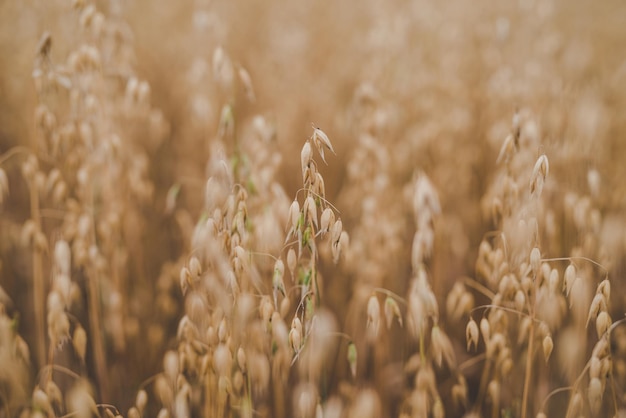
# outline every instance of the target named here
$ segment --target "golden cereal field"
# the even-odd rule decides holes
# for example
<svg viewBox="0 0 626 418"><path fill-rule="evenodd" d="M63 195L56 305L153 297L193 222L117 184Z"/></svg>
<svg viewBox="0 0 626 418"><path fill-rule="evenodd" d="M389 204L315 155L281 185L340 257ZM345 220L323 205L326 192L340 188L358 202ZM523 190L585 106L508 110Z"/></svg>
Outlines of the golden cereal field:
<svg viewBox="0 0 626 418"><path fill-rule="evenodd" d="M295 417L535 418L626 417L626 5L623 0L358 0L0 0L0 418Z"/></svg>

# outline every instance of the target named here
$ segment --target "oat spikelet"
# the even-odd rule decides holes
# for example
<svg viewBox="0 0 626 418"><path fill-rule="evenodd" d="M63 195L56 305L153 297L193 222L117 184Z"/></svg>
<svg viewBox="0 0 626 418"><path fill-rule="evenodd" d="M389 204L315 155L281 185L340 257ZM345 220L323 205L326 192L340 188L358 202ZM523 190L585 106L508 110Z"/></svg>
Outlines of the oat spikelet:
<svg viewBox="0 0 626 418"><path fill-rule="evenodd" d="M466 331L467 349L469 351L472 345L477 349L479 338L479 331L478 326L473 318L471 318L466 327Z"/></svg>
<svg viewBox="0 0 626 418"><path fill-rule="evenodd" d="M374 341L378 335L380 323L380 305L377 297L373 294L369 298L367 306L367 322L368 338L370 341Z"/></svg>
<svg viewBox="0 0 626 418"><path fill-rule="evenodd" d="M347 358L350 368L351 374L353 378L356 378L357 368L357 352L356 345L352 342L350 342L348 346L347 354Z"/></svg>
<svg viewBox="0 0 626 418"><path fill-rule="evenodd" d="M387 328L391 328L394 317L397 318L398 322L401 328L403 325L403 321L401 312L397 302L392 297L388 296L385 301L384 310Z"/></svg>
<svg viewBox="0 0 626 418"><path fill-rule="evenodd" d="M320 129L313 125L314 131L311 138L317 149L324 163L326 163L324 153L324 148L329 149L332 153L336 155L331 143L326 133L325 133Z"/></svg>

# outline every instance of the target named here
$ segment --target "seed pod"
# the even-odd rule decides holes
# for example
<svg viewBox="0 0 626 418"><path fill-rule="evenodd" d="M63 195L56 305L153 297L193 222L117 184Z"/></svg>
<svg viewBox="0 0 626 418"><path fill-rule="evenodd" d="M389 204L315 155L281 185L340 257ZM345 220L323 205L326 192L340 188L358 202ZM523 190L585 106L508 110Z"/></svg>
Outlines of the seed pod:
<svg viewBox="0 0 626 418"><path fill-rule="evenodd" d="M71 271L71 250L69 244L64 240L59 240L55 243L54 254L55 264L56 264L61 274L69 276Z"/></svg>
<svg viewBox="0 0 626 418"><path fill-rule="evenodd" d="M229 377L231 373L232 367L232 354L228 346L224 343L220 343L216 349L213 356L213 365L215 369L220 377Z"/></svg>
<svg viewBox="0 0 626 418"><path fill-rule="evenodd" d="M171 350L165 354L163 362L163 368L165 376L169 379L171 383L175 382L179 372L179 362L178 355L175 351Z"/></svg>
<svg viewBox="0 0 626 418"><path fill-rule="evenodd" d="M76 353L80 359L83 364L85 361L86 350L87 340L87 334L82 326L77 326L74 331L72 341L73 346Z"/></svg>
<svg viewBox="0 0 626 418"><path fill-rule="evenodd" d="M594 347L592 351L593 355L599 358L602 358L608 355L610 350L609 344L607 340L607 338L603 337L604 338L600 338Z"/></svg>
<svg viewBox="0 0 626 418"><path fill-rule="evenodd" d="M141 418L141 414L138 409L137 407L133 406L128 410L127 417L130 418Z"/></svg>
<svg viewBox="0 0 626 418"><path fill-rule="evenodd" d="M297 263L297 259L295 250L291 247L288 251L287 256L287 264L291 274L292 279L296 278L295 277L295 271Z"/></svg>
<svg viewBox="0 0 626 418"><path fill-rule="evenodd" d="M610 300L611 286L609 279L604 279L598 286L596 293L601 293L603 296L607 304Z"/></svg>
<svg viewBox="0 0 626 418"><path fill-rule="evenodd" d="M297 316L295 316L292 321L291 327L296 329L302 334L303 329L301 321L299 317Z"/></svg>
<svg viewBox="0 0 626 418"><path fill-rule="evenodd" d="M347 355L347 359L350 367L351 373L353 378L356 378L357 366L357 350L355 344L351 341L348 346Z"/></svg>
<svg viewBox="0 0 626 418"><path fill-rule="evenodd" d="M341 236L341 231L342 233L343 229L341 218L339 218L333 224L331 228L331 238L332 242L338 242Z"/></svg>
<svg viewBox="0 0 626 418"><path fill-rule="evenodd" d="M465 288L461 282L456 282L452 289L448 294L446 298L446 311L449 317L451 317L455 319L459 319L461 315L459 313L457 316L459 302L461 295L465 292Z"/></svg>
<svg viewBox="0 0 626 418"><path fill-rule="evenodd" d="M599 411L601 405L603 389L601 381L599 378L596 377L591 379L589 383L588 394L589 405L591 410L594 415Z"/></svg>
<svg viewBox="0 0 626 418"><path fill-rule="evenodd" d="M500 369L502 376L505 377L509 375L513 367L513 363L512 358L508 357L501 361Z"/></svg>
<svg viewBox="0 0 626 418"><path fill-rule="evenodd" d="M601 376L601 372L602 366L601 360L596 356L592 356L589 362L589 377L592 378L597 378Z"/></svg>
<svg viewBox="0 0 626 418"><path fill-rule="evenodd" d="M403 326L402 316L399 307L397 303L393 298L388 296L385 301L384 311L385 315L386 323L388 329L390 328L394 317L397 317L400 326Z"/></svg>
<svg viewBox="0 0 626 418"><path fill-rule="evenodd" d="M298 223L300 215L300 208L299 204L297 200L294 200L291 205L289 211L289 217L288 222L293 230L296 230L298 226Z"/></svg>
<svg viewBox="0 0 626 418"><path fill-rule="evenodd" d="M288 336L289 343L294 352L297 353L299 352L302 346L302 336L301 331L297 329L298 328L292 326Z"/></svg>
<svg viewBox="0 0 626 418"><path fill-rule="evenodd" d="M594 298L590 306L587 321L587 327L591 320L595 320L600 311L606 311L606 306L603 295L599 293L594 296Z"/></svg>
<svg viewBox="0 0 626 418"><path fill-rule="evenodd" d="M439 326L436 325L431 328L431 347L436 363L440 368L444 359L449 367L453 369L456 362L453 346L447 335L441 330Z"/></svg>
<svg viewBox="0 0 626 418"><path fill-rule="evenodd" d="M200 262L197 257L194 256L190 258L189 265L189 272L192 278L196 279L199 278L202 272L202 268Z"/></svg>
<svg viewBox="0 0 626 418"><path fill-rule="evenodd" d="M245 351L244 351L243 347L239 347L237 353L237 363L239 367L243 373L246 373L247 369L247 360Z"/></svg>
<svg viewBox="0 0 626 418"><path fill-rule="evenodd" d="M239 65L238 71L238 75L244 89L247 99L251 102L255 102L256 98L252 83L251 77L247 70L243 67Z"/></svg>
<svg viewBox="0 0 626 418"><path fill-rule="evenodd" d="M415 387L419 390L424 391L430 393L437 393L437 388L434 373L430 365L422 365L419 369L416 375L415 382Z"/></svg>
<svg viewBox="0 0 626 418"><path fill-rule="evenodd" d="M279 312L281 317L284 318L287 316L291 307L291 301L289 297L285 296L280 303Z"/></svg>
<svg viewBox="0 0 626 418"><path fill-rule="evenodd" d="M501 386L499 382L495 380L491 380L488 385L487 391L491 399L494 403L498 402L500 398L500 392Z"/></svg>
<svg viewBox="0 0 626 418"><path fill-rule="evenodd" d="M67 185L66 183L61 181L56 184L52 192L52 201L55 205L59 205L64 201L66 196L67 196Z"/></svg>
<svg viewBox="0 0 626 418"><path fill-rule="evenodd" d="M486 342L490 340L490 326L489 322L486 318L482 318L480 322L480 330L484 341Z"/></svg>
<svg viewBox="0 0 626 418"><path fill-rule="evenodd" d="M536 276L539 274L541 263L541 254L539 249L540 248L534 247L531 252L530 257L530 264L534 275Z"/></svg>
<svg viewBox="0 0 626 418"><path fill-rule="evenodd" d="M276 259L274 266L273 283L273 287L274 291L279 291L284 297L286 294L283 278L284 274L284 262L280 259Z"/></svg>
<svg viewBox="0 0 626 418"><path fill-rule="evenodd" d="M533 175L539 175L543 177L545 179L549 173L549 162L547 156L543 153L538 159L533 169Z"/></svg>
<svg viewBox="0 0 626 418"><path fill-rule="evenodd" d="M315 201L312 196L308 196L305 201L304 206L305 213L306 213L309 220L313 222L313 225L317 228L318 224L317 213L317 209Z"/></svg>
<svg viewBox="0 0 626 418"><path fill-rule="evenodd" d="M443 418L445 417L445 413L444 409L443 404L440 397L437 397L433 405L433 409L432 414L433 418Z"/></svg>
<svg viewBox="0 0 626 418"><path fill-rule="evenodd" d="M467 398L468 394L467 383L464 377L461 375L459 378L459 382L452 387L451 392L452 397L454 402L457 406L463 405L463 406L467 404Z"/></svg>
<svg viewBox="0 0 626 418"><path fill-rule="evenodd" d="M180 273L179 277L179 281L181 288L181 289L183 296L185 295L191 283L191 275L188 268L186 267L182 267Z"/></svg>
<svg viewBox="0 0 626 418"><path fill-rule="evenodd" d="M514 139L513 135L509 134L505 139L501 147L499 154L495 163L499 164L503 162L508 163L512 156L515 150L515 146Z"/></svg>
<svg viewBox="0 0 626 418"><path fill-rule="evenodd" d="M349 246L350 241L348 233L346 231L342 231L339 238L339 244L341 244L341 248L344 249L348 248Z"/></svg>
<svg viewBox="0 0 626 418"><path fill-rule="evenodd" d="M570 264L566 269L564 275L564 281L563 288L566 292L566 296L569 296L571 290L573 285L576 278L576 270L573 264Z"/></svg>
<svg viewBox="0 0 626 418"><path fill-rule="evenodd" d="M58 409L62 408L63 402L63 395L60 389L54 381L48 380L45 386L45 391L51 404Z"/></svg>
<svg viewBox="0 0 626 418"><path fill-rule="evenodd" d="M33 407L41 410L46 412L50 416L54 415L53 413L53 409L48 396L40 387L36 387L33 393L32 397Z"/></svg>
<svg viewBox="0 0 626 418"><path fill-rule="evenodd" d="M310 382L306 383L299 383L293 392L293 403L294 412L293 416L302 417L313 417L316 409L318 394L316 386L313 383Z"/></svg>
<svg viewBox="0 0 626 418"><path fill-rule="evenodd" d="M173 394L172 386L167 380L164 375L159 375L156 379L154 385L154 392L157 398L161 404L165 406L169 406L173 400L174 395Z"/></svg>
<svg viewBox="0 0 626 418"><path fill-rule="evenodd" d="M147 404L148 398L147 392L142 389L137 392L136 398L135 405L140 413L140 414L144 414L143 413Z"/></svg>
<svg viewBox="0 0 626 418"><path fill-rule="evenodd" d="M580 392L576 392L572 397L569 404L568 409L569 412L570 410L570 415L573 416L579 416L583 406L583 400L582 396Z"/></svg>
<svg viewBox="0 0 626 418"><path fill-rule="evenodd" d="M335 219L335 215L332 209L330 208L326 208L322 213L320 221L320 231L324 233L329 232L330 228L334 223Z"/></svg>
<svg viewBox="0 0 626 418"><path fill-rule="evenodd" d="M544 357L547 363L553 349L553 341L550 335L546 335L543 340L543 349Z"/></svg>
<svg viewBox="0 0 626 418"><path fill-rule="evenodd" d="M608 330L612 323L612 321L610 315L605 311L601 311L598 315L596 319L596 329L598 337L599 338L601 338L604 333Z"/></svg>
<svg viewBox="0 0 626 418"><path fill-rule="evenodd" d="M321 196L322 199L325 199L325 184L324 180L322 176L319 172L316 172L315 175L315 183L314 181L315 186L314 191L317 195Z"/></svg>
<svg viewBox="0 0 626 418"><path fill-rule="evenodd" d="M530 180L530 190L531 194L535 194L540 195L542 191L545 181L549 171L549 165L547 157L546 158L545 154L539 157L533 169Z"/></svg>
<svg viewBox="0 0 626 418"><path fill-rule="evenodd" d="M522 312L524 307L526 298L524 293L520 288L515 294L514 301L515 309L520 312Z"/></svg>
<svg viewBox="0 0 626 418"><path fill-rule="evenodd" d="M476 350L479 340L479 330L477 325L473 318L471 318L466 327L466 331L467 349L469 351L473 343ZM481 324L482 326L482 321Z"/></svg>
<svg viewBox="0 0 626 418"><path fill-rule="evenodd" d="M325 163L324 154L324 147L328 148L333 154L336 154L329 139L327 135L320 128L314 127L313 137L313 141L316 145L320 154Z"/></svg>
<svg viewBox="0 0 626 418"><path fill-rule="evenodd" d="M301 164L303 179L304 179L306 175L306 171L312 158L312 152L311 145L309 141L307 141L303 146L302 150L301 151Z"/></svg>
<svg viewBox="0 0 626 418"><path fill-rule="evenodd" d="M218 327L218 331L217 336L218 334L218 340L223 343L225 342L228 336L228 325L225 319L226 318L222 318Z"/></svg>
<svg viewBox="0 0 626 418"><path fill-rule="evenodd" d="M264 323L268 324L272 315L274 311L274 306L269 296L264 296L261 300L259 307L260 314L262 319Z"/></svg>
<svg viewBox="0 0 626 418"><path fill-rule="evenodd" d="M601 376L606 377L609 373L612 368L612 360L610 356L606 356L608 357L605 357L600 360L601 364Z"/></svg>
<svg viewBox="0 0 626 418"><path fill-rule="evenodd" d="M555 294L558 288L559 280L559 275L557 270L556 269L552 269L550 273L548 285L551 294Z"/></svg>
<svg viewBox="0 0 626 418"><path fill-rule="evenodd" d="M331 250L333 258L333 262L334 264L338 264L340 258L342 253L342 247L341 242L333 242L331 245Z"/></svg>
<svg viewBox="0 0 626 418"><path fill-rule="evenodd" d="M371 342L377 337L379 329L380 319L380 307L378 299L373 293L368 300L367 311L367 322L368 338Z"/></svg>

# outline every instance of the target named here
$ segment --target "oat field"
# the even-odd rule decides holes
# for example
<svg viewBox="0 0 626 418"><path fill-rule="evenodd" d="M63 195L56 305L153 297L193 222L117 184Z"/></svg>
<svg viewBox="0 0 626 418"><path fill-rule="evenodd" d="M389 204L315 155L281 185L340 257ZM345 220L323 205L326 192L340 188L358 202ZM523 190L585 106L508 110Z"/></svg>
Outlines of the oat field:
<svg viewBox="0 0 626 418"><path fill-rule="evenodd" d="M172 417L525 418L626 417L626 4L622 0L390 1L277 0L0 0L0 418Z"/></svg>

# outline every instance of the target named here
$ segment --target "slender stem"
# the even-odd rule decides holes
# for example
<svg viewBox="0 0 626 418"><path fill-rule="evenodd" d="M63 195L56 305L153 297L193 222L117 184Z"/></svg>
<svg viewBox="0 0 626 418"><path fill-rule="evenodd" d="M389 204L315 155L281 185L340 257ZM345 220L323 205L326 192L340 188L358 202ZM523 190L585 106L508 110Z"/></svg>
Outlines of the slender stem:
<svg viewBox="0 0 626 418"><path fill-rule="evenodd" d="M87 289L89 301L88 315L93 342L92 345L93 349L96 372L98 379L101 400L108 400L108 383L106 371L106 362L102 332L101 320L102 316L100 302L101 297L100 292L100 288L99 273L96 267L91 267L86 270L87 276ZM94 245L96 245L96 238L95 215L92 208L91 214L91 220ZM89 187L87 196L89 196L88 200L93 208L94 202L93 190Z"/></svg>
<svg viewBox="0 0 626 418"><path fill-rule="evenodd" d="M50 364L51 365L44 366L40 371L38 376L36 380L39 381L42 379L42 374L47 371L50 371L50 376L52 373L51 371L55 371L63 373L75 379L75 380L79 380L81 378L78 374L71 370L63 366Z"/></svg>
<svg viewBox="0 0 626 418"><path fill-rule="evenodd" d="M333 205L326 199L313 191L311 188L300 188L296 193L296 198L301 191L304 192L310 193L314 196L318 198L331 207L337 214L341 214L341 212Z"/></svg>
<svg viewBox="0 0 626 418"><path fill-rule="evenodd" d="M26 147L22 146L15 146L0 156L0 165L4 163L11 158L16 155L22 153L28 154L32 154L32 150Z"/></svg>
<svg viewBox="0 0 626 418"><path fill-rule="evenodd" d="M389 297L397 301L402 303L404 305L408 304L407 303L405 299L393 292L387 289L377 287L373 289L374 292L378 292L384 294Z"/></svg>
<svg viewBox="0 0 626 418"><path fill-rule="evenodd" d="M472 279L468 277L465 277L461 280L463 280L464 284L470 287L479 292L490 299L492 299L495 297L495 293L475 280Z"/></svg>
<svg viewBox="0 0 626 418"><path fill-rule="evenodd" d="M33 299L36 331L37 335L36 352L37 360L40 367L46 364L46 341L44 325L44 320L45 312L44 308L45 304L45 284L43 274L43 266L42 251L34 239L32 260L33 266L33 288L34 286ZM39 200L38 191L34 182L29 183L30 199L30 205L31 217L36 226L37 233L42 233L41 217L39 207Z"/></svg>
<svg viewBox="0 0 626 418"><path fill-rule="evenodd" d="M545 258L541 260L542 262L547 261L545 262L554 261L567 261L571 262L574 260L579 260L586 261L604 270L605 274L608 275L608 269L604 266L598 262L592 259L586 257L580 256L575 256L573 257L569 257L549 258Z"/></svg>
<svg viewBox="0 0 626 418"><path fill-rule="evenodd" d="M548 394L545 398L542 404L541 410L544 411L547 403L551 397L564 392L570 392L574 390L574 386L569 386L565 387L562 387L555 389Z"/></svg>
<svg viewBox="0 0 626 418"><path fill-rule="evenodd" d="M526 365L524 384L522 400L522 405L521 418L527 418L528 408L528 402L530 387L530 383L532 374L534 350L535 328L535 307L534 305L536 301L535 296L536 295L537 279L535 275L533 282L532 303L529 302L529 315L532 320L530 324L529 337Z"/></svg>
<svg viewBox="0 0 626 418"><path fill-rule="evenodd" d="M88 313L92 337L93 341L92 345L94 354L94 359L96 367L96 373L98 377L98 381L100 388L100 395L102 400L108 399L108 384L106 376L106 364L100 320L101 316L100 309L100 297L98 277L93 268L89 269L87 283L88 281L88 289L89 306Z"/></svg>
<svg viewBox="0 0 626 418"><path fill-rule="evenodd" d="M420 327L419 340L420 358L422 362L425 362L425 351L424 336L424 332L423 327L424 326Z"/></svg>
<svg viewBox="0 0 626 418"><path fill-rule="evenodd" d="M522 409L521 418L527 418L528 399L530 386L530 382L532 373L532 365L534 345L534 337L535 329L534 322L531 322L529 336L529 341L527 355L525 376L523 392L522 405Z"/></svg>
<svg viewBox="0 0 626 418"><path fill-rule="evenodd" d="M464 370L482 361L486 360L486 353L482 353L473 357L472 357L460 364L459 363L458 370L459 372Z"/></svg>
<svg viewBox="0 0 626 418"><path fill-rule="evenodd" d="M488 379L491 372L492 362L489 358L486 358L486 363L482 373L481 372L481 377L479 389L477 399L476 406L482 405L485 395L487 384Z"/></svg>

